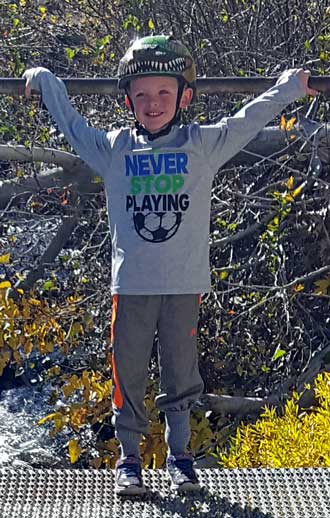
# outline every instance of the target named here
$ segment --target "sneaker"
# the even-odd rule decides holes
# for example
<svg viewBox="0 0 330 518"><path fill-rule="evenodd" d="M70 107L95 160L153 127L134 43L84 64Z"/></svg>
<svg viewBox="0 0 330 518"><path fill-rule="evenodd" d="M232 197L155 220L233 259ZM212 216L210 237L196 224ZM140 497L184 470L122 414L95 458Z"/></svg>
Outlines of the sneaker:
<svg viewBox="0 0 330 518"><path fill-rule="evenodd" d="M190 455L186 454L177 455L176 456L170 455L167 459L167 470L171 480L171 489L175 490L179 492L185 492L196 491L200 490L199 482L193 467L193 459Z"/></svg>
<svg viewBox="0 0 330 518"><path fill-rule="evenodd" d="M142 475L140 463L138 459L134 456L129 456L124 459L120 459L116 464L115 477L115 493L119 495L132 495L142 495L146 493L146 489L143 483L142 479Z"/></svg>

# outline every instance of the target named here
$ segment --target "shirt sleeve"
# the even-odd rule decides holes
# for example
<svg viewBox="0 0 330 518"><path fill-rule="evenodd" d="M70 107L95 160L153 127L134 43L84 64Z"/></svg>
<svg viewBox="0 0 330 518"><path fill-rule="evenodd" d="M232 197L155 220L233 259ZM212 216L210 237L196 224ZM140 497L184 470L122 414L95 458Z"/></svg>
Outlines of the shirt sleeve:
<svg viewBox="0 0 330 518"><path fill-rule="evenodd" d="M298 98L305 96L306 93L297 75L299 71L298 69L292 69L283 73L280 77L275 86L271 88L246 105L232 117L223 118L220 122L214 125L200 126L200 139L208 161L216 175L219 168L227 162L248 144L257 134L260 130L289 104Z"/></svg>
<svg viewBox="0 0 330 518"><path fill-rule="evenodd" d="M72 105L68 97L67 91L63 82L47 69L40 67L27 70L24 77L29 79L29 83L32 89L40 92L44 103L59 128L63 133L71 146L81 158L85 162L100 176L104 176L111 160L111 132L96 129L89 126L85 120Z"/></svg>

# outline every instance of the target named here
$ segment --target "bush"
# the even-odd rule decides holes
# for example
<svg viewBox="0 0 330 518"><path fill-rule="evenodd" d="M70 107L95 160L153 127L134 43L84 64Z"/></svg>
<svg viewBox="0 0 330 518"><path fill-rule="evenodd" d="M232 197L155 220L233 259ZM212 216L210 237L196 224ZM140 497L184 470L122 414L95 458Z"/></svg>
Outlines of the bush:
<svg viewBox="0 0 330 518"><path fill-rule="evenodd" d="M232 468L257 468L262 467L275 468L330 467L330 372L317 375L315 382L315 396L318 404L310 410L299 409L299 396L296 392L284 407L283 415L279 416L275 408L266 408L260 419L254 424L241 425L238 429L235 436L231 441L229 452L220 454L220 463L223 467Z"/></svg>
<svg viewBox="0 0 330 518"><path fill-rule="evenodd" d="M46 298L40 299L33 292L25 293L20 288L18 291L19 297L16 301L7 296L12 287L11 282L0 280L0 378L6 366L16 365L17 371L29 357L32 351L42 354L52 353L56 348L60 348L63 354L68 354L72 346L76 346L84 333L83 320L83 313L76 307L77 297L71 296L61 305L48 302Z"/></svg>

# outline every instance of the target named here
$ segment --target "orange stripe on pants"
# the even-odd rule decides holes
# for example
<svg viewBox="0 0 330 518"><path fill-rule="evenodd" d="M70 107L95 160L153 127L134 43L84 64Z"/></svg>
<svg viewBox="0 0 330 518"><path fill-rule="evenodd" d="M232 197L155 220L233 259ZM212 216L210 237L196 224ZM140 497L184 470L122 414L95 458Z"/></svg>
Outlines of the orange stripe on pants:
<svg viewBox="0 0 330 518"><path fill-rule="evenodd" d="M123 397L120 388L118 376L117 369L115 361L114 352L112 355L112 376L114 388L113 395L113 404L119 409L121 409L123 405ZM114 344L115 336L115 323L118 311L118 295L113 295L112 302L111 330L111 343Z"/></svg>
<svg viewBox="0 0 330 518"><path fill-rule="evenodd" d="M118 311L118 295L113 295L112 298L112 305L111 324L111 342L113 345L115 336L114 328L117 315Z"/></svg>

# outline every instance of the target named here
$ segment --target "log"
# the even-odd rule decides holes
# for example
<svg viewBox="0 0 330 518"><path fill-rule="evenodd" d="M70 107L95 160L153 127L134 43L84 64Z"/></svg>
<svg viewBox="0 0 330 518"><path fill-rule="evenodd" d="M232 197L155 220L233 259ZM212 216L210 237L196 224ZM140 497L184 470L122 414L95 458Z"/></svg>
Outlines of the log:
<svg viewBox="0 0 330 518"><path fill-rule="evenodd" d="M214 412L216 414L220 414L224 415L227 414L244 416L242 415L255 415L260 413L261 409L267 405L274 404L278 400L274 400L271 404L268 399L234 396L210 394L204 394L201 398L198 406L203 408L203 410Z"/></svg>

